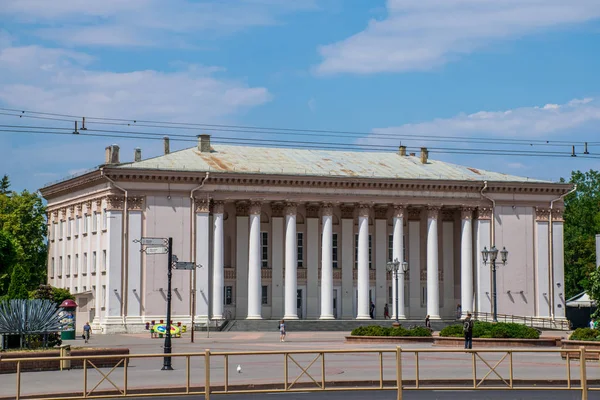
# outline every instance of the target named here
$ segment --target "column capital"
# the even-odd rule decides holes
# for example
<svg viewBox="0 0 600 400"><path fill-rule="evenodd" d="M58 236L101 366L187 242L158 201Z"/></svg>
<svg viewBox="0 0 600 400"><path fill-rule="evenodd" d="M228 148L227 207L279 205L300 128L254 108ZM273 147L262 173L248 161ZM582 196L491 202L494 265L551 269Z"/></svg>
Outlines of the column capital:
<svg viewBox="0 0 600 400"><path fill-rule="evenodd" d="M321 206L321 210L322 216L332 216L333 214L333 207L332 203L322 203Z"/></svg>
<svg viewBox="0 0 600 400"><path fill-rule="evenodd" d="M235 203L236 211L236 216L247 216L249 215L249 211L250 203L247 201L238 201Z"/></svg>
<svg viewBox="0 0 600 400"><path fill-rule="evenodd" d="M549 220L551 210L547 208L543 207L536 207L535 210L536 222L548 222Z"/></svg>
<svg viewBox="0 0 600 400"><path fill-rule="evenodd" d="M124 206L124 198L120 196L116 196L112 195L110 196L106 196L106 209L110 211L117 210L122 210Z"/></svg>
<svg viewBox="0 0 600 400"><path fill-rule="evenodd" d="M317 203L309 203L307 204L306 205L306 214L307 218L317 218L319 217L319 213L320 205Z"/></svg>
<svg viewBox="0 0 600 400"><path fill-rule="evenodd" d="M441 208L442 207L436 206L427 206L427 215L428 219L438 219Z"/></svg>
<svg viewBox="0 0 600 400"><path fill-rule="evenodd" d="M68 207L68 211L70 215L71 219L74 215L75 211L75 206L73 205L69 206Z"/></svg>
<svg viewBox="0 0 600 400"><path fill-rule="evenodd" d="M271 216L274 217L283 217L284 211L284 206L285 206L283 202L274 202L270 204L271 208Z"/></svg>
<svg viewBox="0 0 600 400"><path fill-rule="evenodd" d="M223 214L224 212L224 205L225 205L224 201L214 201L213 204L213 214Z"/></svg>
<svg viewBox="0 0 600 400"><path fill-rule="evenodd" d="M249 214L254 215L260 215L262 211L262 202L258 201L251 201L250 203L249 210Z"/></svg>
<svg viewBox="0 0 600 400"><path fill-rule="evenodd" d="M492 209L489 207L478 207L477 210L477 219L480 220L491 220L492 214Z"/></svg>
<svg viewBox="0 0 600 400"><path fill-rule="evenodd" d="M475 209L474 207L463 206L460 210L461 210L461 220L472 220L473 218L473 213Z"/></svg>
<svg viewBox="0 0 600 400"><path fill-rule="evenodd" d="M100 210L102 206L103 198L99 198L95 200L95 202L97 210Z"/></svg>
<svg viewBox="0 0 600 400"><path fill-rule="evenodd" d="M368 217L370 216L371 206L367 204L359 204L358 207L358 216L361 217Z"/></svg>
<svg viewBox="0 0 600 400"><path fill-rule="evenodd" d="M67 209L68 208L64 207L60 209L60 220L66 220Z"/></svg>
<svg viewBox="0 0 600 400"><path fill-rule="evenodd" d="M293 202L286 202L284 211L286 216L295 216L297 213L297 203Z"/></svg>
<svg viewBox="0 0 600 400"><path fill-rule="evenodd" d="M194 199L195 211L197 213L208 213L210 210L210 203L208 199L204 198L200 199Z"/></svg>
<svg viewBox="0 0 600 400"><path fill-rule="evenodd" d="M375 220L376 219L387 219L388 208L388 204L383 205L379 204L374 207Z"/></svg>
<svg viewBox="0 0 600 400"><path fill-rule="evenodd" d="M342 219L353 219L354 217L354 211L355 205L353 204L341 204L340 206Z"/></svg>
<svg viewBox="0 0 600 400"><path fill-rule="evenodd" d="M128 209L130 210L137 211L141 211L143 207L144 197L142 196L135 196L128 199Z"/></svg>
<svg viewBox="0 0 600 400"><path fill-rule="evenodd" d="M405 207L402 205L395 204L394 206L393 204L393 217L396 218L404 218L405 214Z"/></svg>
<svg viewBox="0 0 600 400"><path fill-rule="evenodd" d="M552 210L552 216L553 222L564 222L564 219L563 214L564 210L562 209L557 208Z"/></svg>
<svg viewBox="0 0 600 400"><path fill-rule="evenodd" d="M89 214L90 214L92 210L91 211L92 207L92 202L93 201L89 200L85 202L86 208L86 213Z"/></svg>

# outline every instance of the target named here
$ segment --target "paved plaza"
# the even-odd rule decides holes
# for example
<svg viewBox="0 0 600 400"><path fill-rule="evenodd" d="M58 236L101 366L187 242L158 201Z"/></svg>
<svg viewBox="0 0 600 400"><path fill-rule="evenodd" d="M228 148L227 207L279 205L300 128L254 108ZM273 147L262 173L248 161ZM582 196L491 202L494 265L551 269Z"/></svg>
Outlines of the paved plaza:
<svg viewBox="0 0 600 400"><path fill-rule="evenodd" d="M207 348L214 352L309 350L396 349L392 344L345 344L343 332L291 332L285 342L280 342L278 332L212 332L208 338L206 332L196 332L195 343L190 343L189 335L173 340L173 353L204 352ZM89 347L104 347L129 348L132 354L156 354L157 358L141 359L132 359L127 369L129 389L144 387L165 388L183 387L186 382L186 359L173 357L173 371L161 371L163 339L152 339L146 334L130 335L95 335L89 343ZM229 356L229 385L267 384L276 383L283 385L284 369L283 354L252 356ZM326 355L325 371L328 382L379 381L379 354L361 353ZM472 379L472 359L470 353L424 353L419 357L420 380L435 379ZM559 353L514 353L514 378L543 381L550 380L564 380L566 376L566 362L562 360ZM63 393L83 390L83 370L28 372L22 374L21 385L23 395L46 393ZM203 357L190 358L191 386L203 387L205 374ZM224 357L211 357L211 385L224 385ZM384 371L384 379L391 387L396 379L394 354L384 354L382 360ZM16 388L15 374L0 375L1 396L14 396ZM403 355L403 379L414 380L416 359L412 353ZM600 379L600 365L596 362L587 362L588 379ZM292 356L301 367L306 368L315 357L312 353ZM302 371L291 359L288 363L289 383L293 382ZM102 377L99 372L89 368L88 390L92 389ZM321 382L321 361L317 360L308 371L317 381ZM120 368L109 376L121 388L124 380L124 369ZM477 376L480 380L490 369L481 361L477 361ZM496 353L482 356L493 366L503 354ZM496 370L504 377L508 377L509 368L506 360ZM573 360L571 370L572 379L578 379L579 362ZM432 348L429 344L401 345L403 349ZM83 340L78 340L65 343L77 347L84 347ZM112 389L111 384L105 381L98 389ZM304 376L298 382L312 382L308 377ZM562 334L553 332L548 336L558 336ZM241 365L241 373L236 371L237 365ZM110 369L102 369L105 375Z"/></svg>

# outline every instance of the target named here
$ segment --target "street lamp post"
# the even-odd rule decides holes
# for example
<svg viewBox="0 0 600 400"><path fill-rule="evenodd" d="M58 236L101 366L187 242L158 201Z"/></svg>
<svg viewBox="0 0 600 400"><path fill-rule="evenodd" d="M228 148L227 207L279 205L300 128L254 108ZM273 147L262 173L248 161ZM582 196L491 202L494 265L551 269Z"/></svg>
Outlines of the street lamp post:
<svg viewBox="0 0 600 400"><path fill-rule="evenodd" d="M395 285L395 308L396 324L399 324L398 315L399 317L399 304L398 277L399 273L405 274L408 272L409 266L406 261L401 263L397 258L393 261L388 261L386 268L388 272L392 272L394 277ZM400 273L400 266L403 267Z"/></svg>
<svg viewBox="0 0 600 400"><path fill-rule="evenodd" d="M508 252L505 247L500 252L494 245L488 250L486 246L482 251L483 263L487 266L489 260L492 272L492 291L493 313L493 322L497 322L497 300L496 277L496 262L499 252L501 256L502 265L505 265L507 261L508 256Z"/></svg>

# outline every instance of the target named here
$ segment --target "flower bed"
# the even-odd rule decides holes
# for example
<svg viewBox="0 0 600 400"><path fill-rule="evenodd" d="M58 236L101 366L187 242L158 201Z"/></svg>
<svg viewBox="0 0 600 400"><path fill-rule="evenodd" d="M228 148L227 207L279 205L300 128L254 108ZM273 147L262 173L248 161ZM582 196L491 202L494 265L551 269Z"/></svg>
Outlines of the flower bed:
<svg viewBox="0 0 600 400"><path fill-rule="evenodd" d="M574 341L600 341L600 330L589 328L578 328L570 335L569 340Z"/></svg>
<svg viewBox="0 0 600 400"><path fill-rule="evenodd" d="M368 326L362 326L352 330L351 335L354 336L386 337L432 337L432 334L430 330L421 326L413 327L408 329L401 326L397 327Z"/></svg>
<svg viewBox="0 0 600 400"><path fill-rule="evenodd" d="M540 335L540 331L536 329L521 324L513 323L495 323L475 321L473 328L473 338L479 338L512 339L539 339ZM448 326L441 330L439 336L444 337L464 337L463 328L462 323Z"/></svg>

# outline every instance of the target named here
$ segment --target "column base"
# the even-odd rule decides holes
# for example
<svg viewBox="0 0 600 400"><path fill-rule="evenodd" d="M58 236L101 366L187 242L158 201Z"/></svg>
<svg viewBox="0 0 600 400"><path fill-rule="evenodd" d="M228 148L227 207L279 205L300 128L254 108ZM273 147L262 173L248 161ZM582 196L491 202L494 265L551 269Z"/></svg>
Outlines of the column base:
<svg viewBox="0 0 600 400"><path fill-rule="evenodd" d="M373 319L369 316L371 315L359 315L355 318L358 320L368 320Z"/></svg>
<svg viewBox="0 0 600 400"><path fill-rule="evenodd" d="M216 314L212 316L212 320L222 320L224 319L223 314Z"/></svg>
<svg viewBox="0 0 600 400"><path fill-rule="evenodd" d="M258 315L249 315L245 318L248 320L261 320L263 319L262 316Z"/></svg>
<svg viewBox="0 0 600 400"><path fill-rule="evenodd" d="M331 315L322 315L318 318L321 320L332 320L336 318L332 315L334 314L329 314Z"/></svg>
<svg viewBox="0 0 600 400"><path fill-rule="evenodd" d="M284 315L283 319L286 320L297 320L299 319L297 315Z"/></svg>
<svg viewBox="0 0 600 400"><path fill-rule="evenodd" d="M441 317L438 315L431 315L430 313L429 318L430 316L430 320L441 320Z"/></svg>

